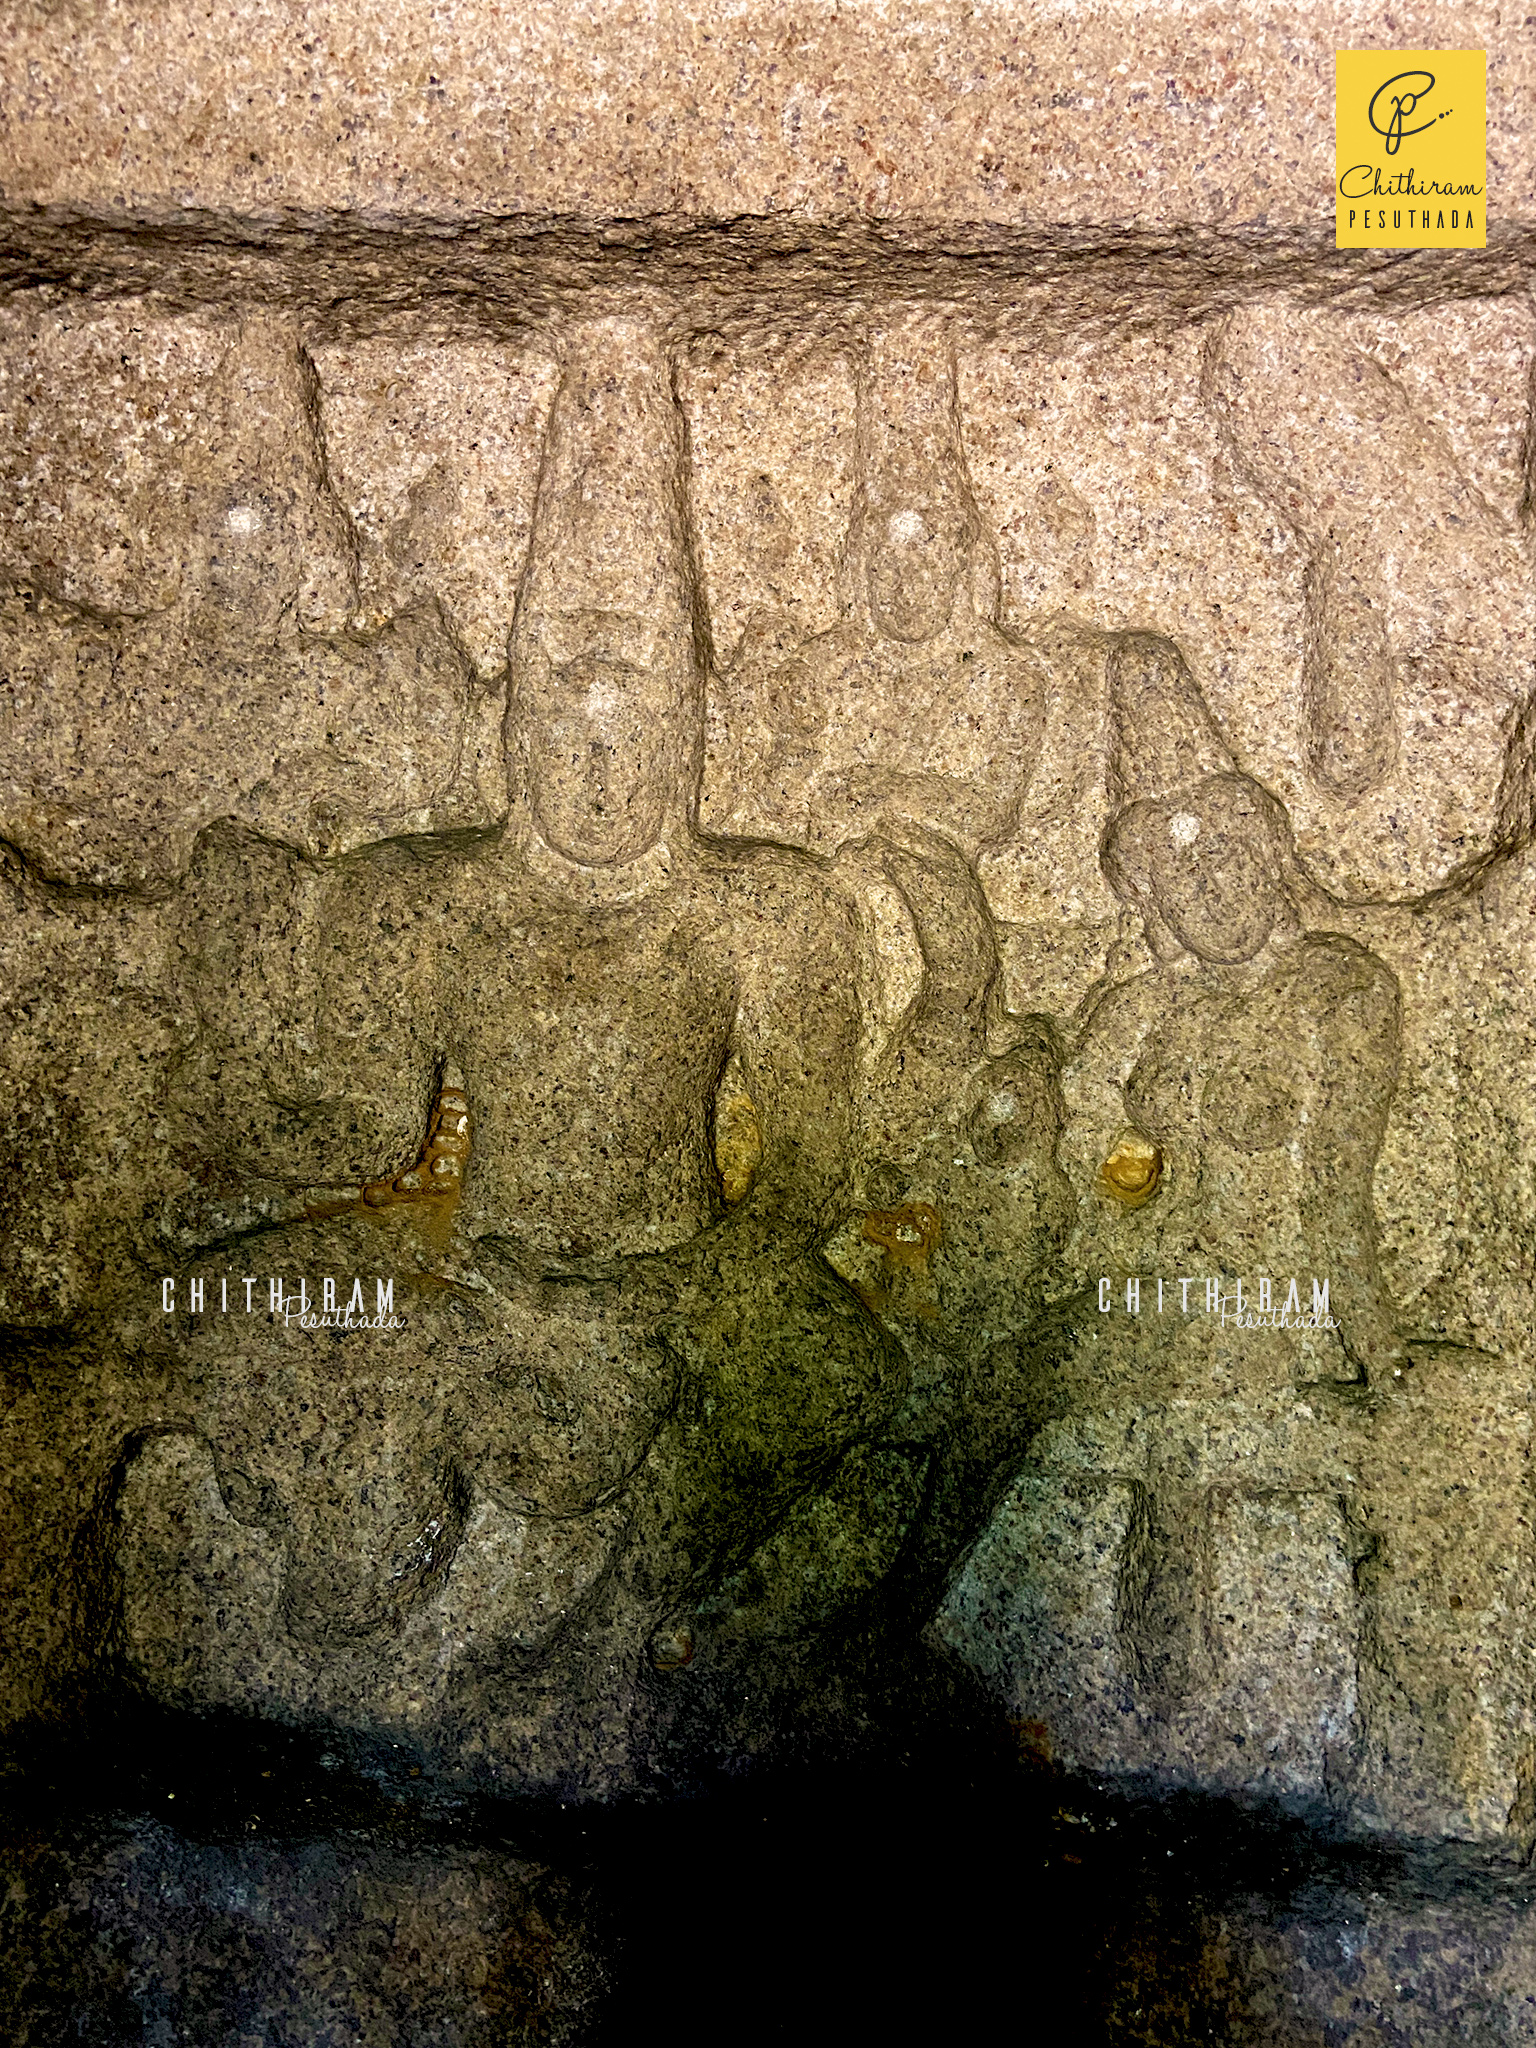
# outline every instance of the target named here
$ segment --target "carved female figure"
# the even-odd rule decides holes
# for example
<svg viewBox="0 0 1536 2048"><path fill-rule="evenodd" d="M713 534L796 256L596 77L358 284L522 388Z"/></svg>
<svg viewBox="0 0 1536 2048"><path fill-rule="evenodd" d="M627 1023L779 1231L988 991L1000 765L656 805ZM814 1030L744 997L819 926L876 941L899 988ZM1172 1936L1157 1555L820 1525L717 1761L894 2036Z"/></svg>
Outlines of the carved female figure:
<svg viewBox="0 0 1536 2048"><path fill-rule="evenodd" d="M1139 913L1155 965L1107 988L1091 1003L1064 1089L1073 1124L1066 1146L1082 1212L1075 1261L1086 1277L1111 1275L1118 1306L1123 1279L1143 1276L1139 1312L1174 1342L1205 1355L1215 1376L1291 1369L1299 1379L1376 1377L1402 1359L1378 1265L1371 1183L1397 1073L1400 1027L1398 986L1386 965L1349 937L1303 929L1291 888L1295 860L1284 806L1235 767L1176 648L1150 635L1130 635L1115 648L1110 673L1119 809L1103 847L1103 868L1117 894ZM1294 1277L1303 1307L1278 1324L1230 1331L1242 1279L1245 1309L1283 1317ZM1326 1281L1333 1330L1297 1327L1312 1316L1311 1280ZM1206 1309L1205 1282L1214 1278L1228 1323Z"/></svg>

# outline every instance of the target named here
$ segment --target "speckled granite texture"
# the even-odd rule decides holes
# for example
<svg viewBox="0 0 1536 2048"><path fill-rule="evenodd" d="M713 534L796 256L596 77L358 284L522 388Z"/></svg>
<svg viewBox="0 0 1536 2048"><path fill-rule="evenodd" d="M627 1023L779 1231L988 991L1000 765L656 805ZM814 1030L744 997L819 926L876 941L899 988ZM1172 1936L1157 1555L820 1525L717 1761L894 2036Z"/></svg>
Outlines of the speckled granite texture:
<svg viewBox="0 0 1536 2048"><path fill-rule="evenodd" d="M19 1954L117 1957L90 1995L129 2039L466 2039L586 2039L610 1952L536 1856L450 1811L666 1801L718 1777L890 1751L910 1715L1080 1785L1231 1803L1415 1865L1369 1925L1457 1981L1464 1947L1499 1978L1476 2038L1521 2040L1531 1944L1519 1872L1536 1842L1530 1451L1536 1215L1534 42L1508 9L1419 7L1393 17L1390 46L1488 49L1488 249L1341 253L1332 247L1332 52L1383 38L1365 8L495 8L13 8L0 39L0 1330L0 1709L25 1787L141 1728L231 1749L292 1737L358 1786L401 1773L448 1801L427 1836L238 1823L183 1838L135 1793L17 1854L60 1857L81 1903L62 1950L21 1877ZM1361 1864L1294 1901L1145 1953L1168 2013L1235 2013L1253 2041L1438 2041L1344 1938ZM264 1900L259 1972L291 2012L189 1990L239 1896ZM411 1986L410 1943L368 1948L385 1896L458 1924L441 2003ZM141 1881L183 1902L135 1962L107 1899Z"/></svg>

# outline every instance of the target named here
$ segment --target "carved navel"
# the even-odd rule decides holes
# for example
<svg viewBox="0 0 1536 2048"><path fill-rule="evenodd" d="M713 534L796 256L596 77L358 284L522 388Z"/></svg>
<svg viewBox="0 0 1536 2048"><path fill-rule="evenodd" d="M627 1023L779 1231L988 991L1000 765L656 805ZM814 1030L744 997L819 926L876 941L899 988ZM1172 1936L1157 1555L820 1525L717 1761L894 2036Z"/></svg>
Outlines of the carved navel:
<svg viewBox="0 0 1536 2048"><path fill-rule="evenodd" d="M1101 1190L1127 1208L1141 1206L1155 1194L1162 1176L1163 1156L1159 1147L1139 1132L1127 1131L1117 1142L1098 1170Z"/></svg>

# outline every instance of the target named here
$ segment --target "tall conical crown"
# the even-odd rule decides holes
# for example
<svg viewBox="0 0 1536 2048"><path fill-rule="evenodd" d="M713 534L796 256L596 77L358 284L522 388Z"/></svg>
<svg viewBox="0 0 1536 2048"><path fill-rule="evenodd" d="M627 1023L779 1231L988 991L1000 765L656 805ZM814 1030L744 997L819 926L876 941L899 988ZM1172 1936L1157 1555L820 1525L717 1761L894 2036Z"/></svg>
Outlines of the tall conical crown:
<svg viewBox="0 0 1536 2048"><path fill-rule="evenodd" d="M1150 633L1130 633L1119 636L1108 659L1108 687L1111 733L1109 780L1113 808L1120 809L1141 799L1171 797L1211 774L1235 774L1237 765L1179 649L1169 639Z"/></svg>
<svg viewBox="0 0 1536 2048"><path fill-rule="evenodd" d="M610 319L587 323L570 337L548 432L526 574L518 608L517 639L533 639L556 667L585 656L619 660L641 670L661 665L692 637L692 595L682 507L681 431L666 359L656 337L638 321Z"/></svg>
<svg viewBox="0 0 1536 2048"><path fill-rule="evenodd" d="M551 417L534 513L529 556L512 635L507 727L515 803L525 796L544 842L567 858L592 867L623 866L653 847L671 824L686 829L695 812L702 759L704 679L683 499L682 429L665 354L655 337L638 323L614 319L589 323L571 335Z"/></svg>
<svg viewBox="0 0 1536 2048"><path fill-rule="evenodd" d="M914 502L954 511L973 524L975 513L962 450L952 348L941 324L931 317L912 319L872 335L860 366L860 482L866 508L873 513Z"/></svg>

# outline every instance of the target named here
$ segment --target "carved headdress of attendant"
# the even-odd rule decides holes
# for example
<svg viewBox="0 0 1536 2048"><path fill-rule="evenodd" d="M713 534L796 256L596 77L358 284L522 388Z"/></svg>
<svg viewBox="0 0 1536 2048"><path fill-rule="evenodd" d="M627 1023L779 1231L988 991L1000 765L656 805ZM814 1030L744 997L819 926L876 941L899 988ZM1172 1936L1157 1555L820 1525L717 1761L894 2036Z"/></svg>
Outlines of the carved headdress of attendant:
<svg viewBox="0 0 1536 2048"><path fill-rule="evenodd" d="M219 369L203 422L206 462L187 507L191 522L185 585L196 609L199 638L218 644L270 641L300 633L339 634L357 610L357 542L352 526L329 481L320 427L318 376L296 329L279 317L254 314L244 320Z"/></svg>
<svg viewBox="0 0 1536 2048"><path fill-rule="evenodd" d="M974 496L964 457L953 345L934 316L917 316L874 334L858 363L858 481L850 551L855 603L867 605L874 625L887 638L915 645L942 633L958 609L990 616L996 608L999 571ZM972 587L978 571L983 590Z"/></svg>
<svg viewBox="0 0 1536 2048"><path fill-rule="evenodd" d="M1288 885L1295 863L1289 818L1284 806L1257 782L1241 774L1183 657L1172 642L1153 634L1126 634L1109 657L1109 690L1112 736L1109 776L1115 814L1102 846L1102 865L1112 887L1143 916L1149 945L1162 961L1185 951L1218 966L1252 959L1276 930L1296 926Z"/></svg>

